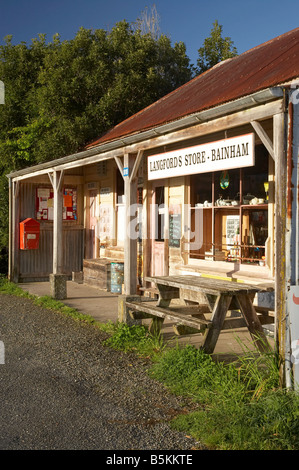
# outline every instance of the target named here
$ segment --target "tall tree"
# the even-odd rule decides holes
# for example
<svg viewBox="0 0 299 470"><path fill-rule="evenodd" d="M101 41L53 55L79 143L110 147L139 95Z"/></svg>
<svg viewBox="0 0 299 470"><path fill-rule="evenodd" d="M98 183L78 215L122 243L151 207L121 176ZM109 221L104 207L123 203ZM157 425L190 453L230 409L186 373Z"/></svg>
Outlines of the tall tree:
<svg viewBox="0 0 299 470"><path fill-rule="evenodd" d="M35 105L33 106L37 83L37 80L47 47L45 40L45 36L40 35L38 39L35 39L29 47L23 42L17 45L13 45L11 36L5 37L5 45L0 46L0 78L3 82L5 86L5 104L0 106L0 175L4 167L7 170L14 170L18 169L26 164L35 163L28 158L28 155L19 155L18 151L24 149L24 141L18 143L18 140L21 136L23 128L30 124L34 118L38 115Z"/></svg>
<svg viewBox="0 0 299 470"><path fill-rule="evenodd" d="M136 19L135 26L136 30L138 30L143 34L150 34L154 39L158 39L161 33L160 26L160 17L157 11L155 3L150 9L147 7L141 12L140 17Z"/></svg>
<svg viewBox="0 0 299 470"><path fill-rule="evenodd" d="M116 24L109 32L102 30L91 31L81 28L73 40L61 43L57 37L56 43L47 49L42 69L38 77L39 86L36 95L39 117L48 120L51 124L38 144L36 157L39 161L56 158L77 150L115 125L189 80L192 74L184 45L179 43L172 46L169 38L163 35L156 39L150 33L144 34L125 21Z"/></svg>
<svg viewBox="0 0 299 470"><path fill-rule="evenodd" d="M8 181L5 174L35 162L29 151L33 136L39 132L34 123L35 113L32 108L31 96L36 88L37 79L46 49L45 36L41 35L28 47L24 42L16 45L12 45L12 36L6 36L4 45L0 47L0 80L5 84L5 104L0 106L0 272L6 272L7 268L8 232ZM25 131L28 125L29 129Z"/></svg>
<svg viewBox="0 0 299 470"><path fill-rule="evenodd" d="M170 39L162 34L156 35L151 31L142 30L125 21L120 21L109 31L101 29L93 30L81 28L73 39L63 42L58 35L54 36L52 42L46 43L45 35L41 35L28 46L24 43L13 45L11 36L7 38L5 45L0 46L0 79L5 83L5 105L0 106L0 250L7 239L7 183L5 174L39 162L47 161L79 151L88 142L98 137L110 128L165 95L192 78L192 72L184 43L176 43L173 47Z"/></svg>
<svg viewBox="0 0 299 470"><path fill-rule="evenodd" d="M210 36L205 39L204 44L198 51L199 56L197 62L198 67L197 72L199 74L209 69L218 63L226 59L231 58L237 55L237 50L233 42L230 37L223 37L222 35L223 27L215 20Z"/></svg>
<svg viewBox="0 0 299 470"><path fill-rule="evenodd" d="M58 34L47 45L43 34L28 47L24 42L14 47L9 37L5 46L0 46L0 79L5 83L6 95L6 105L0 108L0 155L2 166L5 161L10 170L47 160L57 158L77 151L89 141L96 138L108 129L176 88L192 78L192 72L184 43L176 43L173 47L170 39L161 33L157 39L151 32L142 32L125 21L116 24L109 32L100 29L94 31L81 28L72 40L62 42Z"/></svg>

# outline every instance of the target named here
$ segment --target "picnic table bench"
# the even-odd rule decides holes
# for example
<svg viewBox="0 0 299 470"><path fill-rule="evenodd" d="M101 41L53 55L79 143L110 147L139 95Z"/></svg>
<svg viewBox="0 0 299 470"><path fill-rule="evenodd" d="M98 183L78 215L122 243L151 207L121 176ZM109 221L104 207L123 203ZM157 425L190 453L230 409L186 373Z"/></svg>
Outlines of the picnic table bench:
<svg viewBox="0 0 299 470"><path fill-rule="evenodd" d="M150 329L153 332L159 332L165 319L173 321L176 334L202 333L204 337L202 348L209 354L213 353L221 330L231 328L247 327L256 345L260 351L268 350L270 347L263 329L262 324L274 323L274 318L269 313L267 309L256 309L252 302L257 292L262 292L269 289L239 282L227 281L198 276L182 275L184 276L164 276L146 277L145 281L156 284L159 296L158 301L144 301L127 301L125 305L133 319L152 318ZM240 317L227 317L227 312L237 309L240 313ZM170 305L174 299L181 299L183 302Z"/></svg>

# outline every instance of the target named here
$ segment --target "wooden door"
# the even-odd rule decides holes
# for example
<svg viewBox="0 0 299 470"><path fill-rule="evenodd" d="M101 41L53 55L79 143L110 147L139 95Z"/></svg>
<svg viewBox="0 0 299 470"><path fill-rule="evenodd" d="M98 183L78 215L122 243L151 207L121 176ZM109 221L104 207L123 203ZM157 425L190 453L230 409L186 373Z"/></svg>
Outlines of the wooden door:
<svg viewBox="0 0 299 470"><path fill-rule="evenodd" d="M126 233L126 209L125 204L124 185L124 181L123 177L117 169L116 182L116 194L117 198L116 202L117 224L116 239L117 237L117 246L124 246L125 237Z"/></svg>
<svg viewBox="0 0 299 470"><path fill-rule="evenodd" d="M151 212L151 276L160 276L165 275L165 242L164 238L165 218L165 190L164 186L156 183L153 187L152 197Z"/></svg>
<svg viewBox="0 0 299 470"><path fill-rule="evenodd" d="M93 259L98 256L97 250L98 246L97 239L97 226L98 204L98 190L91 190L89 193L89 221L87 242L88 244L87 248L88 258Z"/></svg>

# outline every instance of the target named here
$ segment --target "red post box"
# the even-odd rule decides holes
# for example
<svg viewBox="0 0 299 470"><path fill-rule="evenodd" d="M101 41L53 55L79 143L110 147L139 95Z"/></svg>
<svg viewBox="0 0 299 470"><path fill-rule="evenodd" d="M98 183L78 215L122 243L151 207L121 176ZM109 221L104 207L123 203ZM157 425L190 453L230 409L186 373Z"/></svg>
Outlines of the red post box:
<svg viewBox="0 0 299 470"><path fill-rule="evenodd" d="M39 245L40 227L40 223L32 218L28 218L21 222L20 223L20 249L23 250L38 249Z"/></svg>

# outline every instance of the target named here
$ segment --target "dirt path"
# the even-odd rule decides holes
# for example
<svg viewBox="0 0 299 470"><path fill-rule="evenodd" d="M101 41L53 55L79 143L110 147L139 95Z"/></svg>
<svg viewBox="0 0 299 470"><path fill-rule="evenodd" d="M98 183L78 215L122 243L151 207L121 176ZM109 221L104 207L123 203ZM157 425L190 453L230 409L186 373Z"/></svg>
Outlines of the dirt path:
<svg viewBox="0 0 299 470"><path fill-rule="evenodd" d="M0 364L0 450L56 450L60 449L73 450L141 450L164 449L187 450L194 447L195 442L183 434L171 430L168 424L169 420L183 409L180 400L168 394L162 386L149 378L145 363L131 355L124 354L103 346L104 333L91 326L80 323L56 313L36 306L29 299L0 295L0 338L5 348L5 364Z"/></svg>

